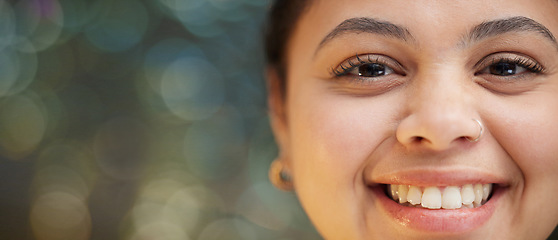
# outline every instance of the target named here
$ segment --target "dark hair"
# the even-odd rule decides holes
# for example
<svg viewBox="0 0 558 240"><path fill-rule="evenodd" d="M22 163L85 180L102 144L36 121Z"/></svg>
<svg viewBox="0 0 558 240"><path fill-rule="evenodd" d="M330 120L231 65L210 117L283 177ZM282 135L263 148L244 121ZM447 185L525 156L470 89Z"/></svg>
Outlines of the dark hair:
<svg viewBox="0 0 558 240"><path fill-rule="evenodd" d="M286 74L287 70L286 53L289 40L303 11L307 8L312 0L275 0L272 5L268 16L266 33L265 34L265 46L267 65L275 70L280 82L279 86L284 96L286 89Z"/></svg>

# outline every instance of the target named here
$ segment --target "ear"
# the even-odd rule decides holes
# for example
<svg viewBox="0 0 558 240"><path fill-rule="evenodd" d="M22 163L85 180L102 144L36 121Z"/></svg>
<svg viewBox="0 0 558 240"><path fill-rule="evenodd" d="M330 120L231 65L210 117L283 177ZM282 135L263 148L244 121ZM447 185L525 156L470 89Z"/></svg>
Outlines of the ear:
<svg viewBox="0 0 558 240"><path fill-rule="evenodd" d="M287 99L282 90L282 84L276 69L271 67L267 69L268 97L268 103L270 122L272 130L279 148L279 160L283 161L288 169L290 165L290 136L287 118L287 113L286 109L287 103Z"/></svg>

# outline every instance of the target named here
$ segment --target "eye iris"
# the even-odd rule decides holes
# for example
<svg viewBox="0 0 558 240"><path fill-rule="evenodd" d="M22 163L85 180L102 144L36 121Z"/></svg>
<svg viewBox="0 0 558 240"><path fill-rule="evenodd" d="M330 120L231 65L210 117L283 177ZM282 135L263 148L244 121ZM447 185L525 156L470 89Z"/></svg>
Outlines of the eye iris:
<svg viewBox="0 0 558 240"><path fill-rule="evenodd" d="M358 67L358 72L359 76L368 77L375 77L385 75L386 71L386 67L384 65L375 63L371 63L373 64L365 64Z"/></svg>
<svg viewBox="0 0 558 240"><path fill-rule="evenodd" d="M515 64L510 63L500 62L490 66L490 73L496 75L503 76L507 76L516 74L516 72L517 68Z"/></svg>

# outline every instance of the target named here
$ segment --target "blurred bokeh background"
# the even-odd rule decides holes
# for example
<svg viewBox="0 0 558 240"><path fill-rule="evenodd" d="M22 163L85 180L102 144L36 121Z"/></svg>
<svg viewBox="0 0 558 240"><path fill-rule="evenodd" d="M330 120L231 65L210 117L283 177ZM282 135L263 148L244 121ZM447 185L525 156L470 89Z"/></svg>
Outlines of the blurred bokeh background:
<svg viewBox="0 0 558 240"><path fill-rule="evenodd" d="M296 201L294 194L282 192L272 187L267 178L268 166L277 153L267 119L262 38L263 27L270 0L32 0L12 1L0 0L0 240L41 240L124 239L128 240L293 239L319 239Z"/></svg>

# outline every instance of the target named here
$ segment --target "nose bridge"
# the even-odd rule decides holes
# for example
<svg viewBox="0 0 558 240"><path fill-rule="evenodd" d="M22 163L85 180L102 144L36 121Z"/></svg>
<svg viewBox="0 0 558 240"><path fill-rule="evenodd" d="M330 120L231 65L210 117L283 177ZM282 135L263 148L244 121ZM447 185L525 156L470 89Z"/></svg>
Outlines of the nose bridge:
<svg viewBox="0 0 558 240"><path fill-rule="evenodd" d="M472 97L466 92L466 82L465 75L456 70L449 68L437 68L431 67L429 71L416 75L407 95L408 99L407 114L401 121L397 131L397 137L400 142L404 144L420 144L436 150L442 150L451 146L453 142L460 139L464 140L468 138L474 139L477 132L473 118L477 118L474 113L471 101Z"/></svg>
<svg viewBox="0 0 558 240"><path fill-rule="evenodd" d="M456 71L440 71L424 74L416 79L414 91L409 94L410 98L414 99L410 107L411 114L426 115L421 117L429 118L433 121L443 121L458 117L467 112L470 106L469 99L465 90L461 74Z"/></svg>

